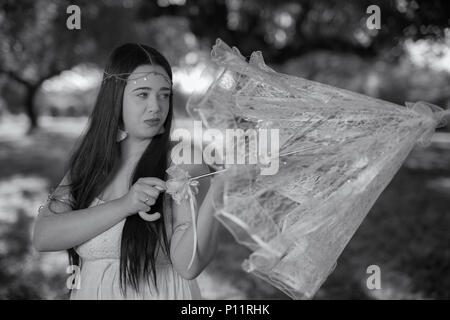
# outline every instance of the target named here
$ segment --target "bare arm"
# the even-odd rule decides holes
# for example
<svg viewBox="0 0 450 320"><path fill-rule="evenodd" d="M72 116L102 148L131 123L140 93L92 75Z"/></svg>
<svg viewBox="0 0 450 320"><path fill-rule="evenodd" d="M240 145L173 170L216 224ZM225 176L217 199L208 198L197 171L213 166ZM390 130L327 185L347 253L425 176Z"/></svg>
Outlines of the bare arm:
<svg viewBox="0 0 450 320"><path fill-rule="evenodd" d="M52 209L56 211L57 205L59 214L50 213L47 205L39 214L35 223L33 234L33 243L35 248L39 251L58 251L68 249L83 243L107 230L119 222L127 216L126 211L122 208L120 200L113 200L100 205L79 210L72 210L69 205L61 203L52 203Z"/></svg>
<svg viewBox="0 0 450 320"><path fill-rule="evenodd" d="M68 249L81 244L91 239L109 229L130 215L140 211L148 211L155 202L161 190L165 189L165 182L157 178L147 177L149 178L141 178L131 187L129 192L124 196L118 199L107 202L100 205L78 210L73 210L68 203L57 201L52 201L51 209L58 214L52 213L49 209L49 202L41 209L36 220L33 233L33 243L36 249L40 251L56 251ZM55 191L58 197L68 198L68 190L62 191L61 185L67 185L67 174L60 185ZM157 187L161 188L159 191Z"/></svg>
<svg viewBox="0 0 450 320"><path fill-rule="evenodd" d="M172 236L171 249L171 258L175 268L180 275L187 279L194 279L200 274L213 258L217 248L217 236L219 223L214 216L213 197L215 193L221 188L221 183L216 178L211 184L210 177L200 179L199 192L196 199L199 206L197 214L197 253L193 263L190 269L187 268L192 255L193 250L194 232L193 224L191 222L189 201L185 200L178 206L174 201L172 204L175 226L185 224L187 228L176 230ZM196 176L209 172L207 165L190 165L188 169L191 176Z"/></svg>

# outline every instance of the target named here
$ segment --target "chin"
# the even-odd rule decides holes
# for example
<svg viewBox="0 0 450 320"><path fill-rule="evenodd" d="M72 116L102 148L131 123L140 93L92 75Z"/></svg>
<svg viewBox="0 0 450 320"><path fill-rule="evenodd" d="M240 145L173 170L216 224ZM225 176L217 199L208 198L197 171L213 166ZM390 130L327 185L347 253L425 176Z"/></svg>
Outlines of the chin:
<svg viewBox="0 0 450 320"><path fill-rule="evenodd" d="M158 131L160 130L156 129L150 129L152 130L148 130L145 134L146 137L149 138L153 138L155 136L159 135Z"/></svg>

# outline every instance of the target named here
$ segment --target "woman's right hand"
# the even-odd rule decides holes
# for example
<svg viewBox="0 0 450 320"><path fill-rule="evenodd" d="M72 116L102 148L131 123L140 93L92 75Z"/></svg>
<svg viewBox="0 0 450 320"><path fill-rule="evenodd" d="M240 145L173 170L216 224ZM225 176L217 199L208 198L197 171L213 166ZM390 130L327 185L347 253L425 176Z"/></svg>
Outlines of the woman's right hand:
<svg viewBox="0 0 450 320"><path fill-rule="evenodd" d="M142 177L137 180L131 187L127 194L120 198L121 204L127 214L127 216L132 214L139 213L142 218L148 221L152 221L157 219L160 217L160 213L155 217L156 213L151 215L145 213L150 210L151 206L155 203L160 193L166 190L166 185L165 181L155 177Z"/></svg>

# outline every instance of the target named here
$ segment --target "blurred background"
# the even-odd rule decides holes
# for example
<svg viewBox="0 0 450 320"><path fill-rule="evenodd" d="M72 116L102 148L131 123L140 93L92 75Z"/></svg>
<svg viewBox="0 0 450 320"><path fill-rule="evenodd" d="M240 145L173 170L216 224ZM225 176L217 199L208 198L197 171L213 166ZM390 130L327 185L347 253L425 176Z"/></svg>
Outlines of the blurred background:
<svg viewBox="0 0 450 320"><path fill-rule="evenodd" d="M370 0L296 0L152 0L57 1L53 0L0 0L0 299L67 299L66 275L67 256L65 252L39 253L31 247L30 234L39 205L46 201L48 191L62 179L64 166L73 146L85 127L96 98L106 58L113 48L125 42L141 42L155 47L167 57L173 68L175 95L175 120L178 127L188 122L184 106L190 94L207 83L200 75L208 60L211 48L218 37L248 57L255 50L262 51L266 64L277 71L318 81L404 105L405 101L423 100L450 109L450 2L445 0ZM315 299L448 299L450 295L450 129L448 125L438 129L429 148L416 147L379 199L339 259L335 270L316 295ZM241 262L250 254L247 249L238 245L227 231L222 227L218 252L212 263L198 278L205 299L289 299L286 295L259 279L241 270ZM366 285L368 266L374 264L381 267L381 290L369 290ZM75 3L81 10L81 30L68 30L66 8ZM377 4L381 11L381 29L369 30L366 24L368 17L367 6Z"/></svg>

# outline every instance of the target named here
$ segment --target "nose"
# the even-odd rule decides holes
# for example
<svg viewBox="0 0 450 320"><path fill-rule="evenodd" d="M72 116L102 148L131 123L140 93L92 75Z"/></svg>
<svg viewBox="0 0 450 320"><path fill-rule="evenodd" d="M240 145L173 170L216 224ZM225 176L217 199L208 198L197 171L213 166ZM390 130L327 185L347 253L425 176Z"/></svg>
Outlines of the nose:
<svg viewBox="0 0 450 320"><path fill-rule="evenodd" d="M155 114L160 113L161 110L158 102L155 95L151 94L147 102L147 104L146 108L148 113L153 113Z"/></svg>

